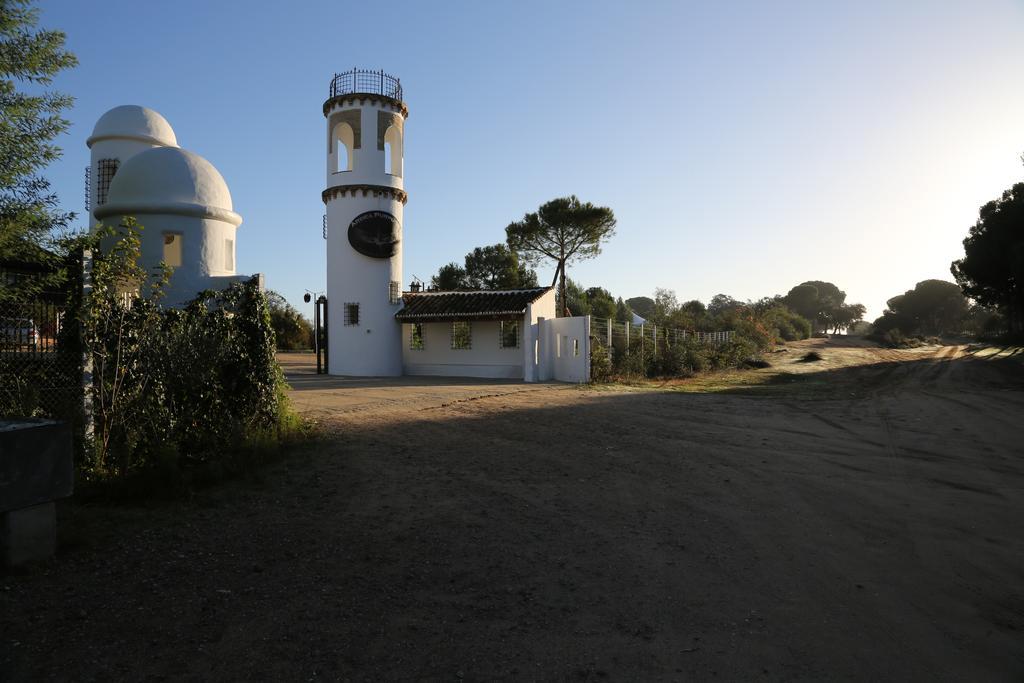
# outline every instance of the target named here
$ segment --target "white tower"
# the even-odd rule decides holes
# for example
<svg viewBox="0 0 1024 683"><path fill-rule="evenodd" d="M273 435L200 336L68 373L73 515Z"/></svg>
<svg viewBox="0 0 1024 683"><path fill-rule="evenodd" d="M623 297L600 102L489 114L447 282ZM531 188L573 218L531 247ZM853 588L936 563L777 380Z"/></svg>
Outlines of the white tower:
<svg viewBox="0 0 1024 683"><path fill-rule="evenodd" d="M401 325L393 317L401 306L402 280L402 229L403 207L407 199L402 179L404 123L408 113L399 80L382 72L354 70L335 75L323 111L326 121L327 162L326 187L321 196L326 206L328 329L329 372L334 375L391 376L402 375Z"/></svg>

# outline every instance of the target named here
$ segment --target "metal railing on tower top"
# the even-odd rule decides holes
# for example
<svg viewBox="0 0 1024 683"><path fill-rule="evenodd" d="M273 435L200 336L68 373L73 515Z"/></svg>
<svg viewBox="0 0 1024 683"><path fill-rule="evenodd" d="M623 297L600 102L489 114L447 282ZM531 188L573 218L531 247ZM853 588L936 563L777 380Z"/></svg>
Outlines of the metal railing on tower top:
<svg viewBox="0 0 1024 683"><path fill-rule="evenodd" d="M399 79L382 71L373 71L354 68L349 71L335 74L331 82L330 93L331 98L352 93L363 93L380 95L402 101L402 88Z"/></svg>

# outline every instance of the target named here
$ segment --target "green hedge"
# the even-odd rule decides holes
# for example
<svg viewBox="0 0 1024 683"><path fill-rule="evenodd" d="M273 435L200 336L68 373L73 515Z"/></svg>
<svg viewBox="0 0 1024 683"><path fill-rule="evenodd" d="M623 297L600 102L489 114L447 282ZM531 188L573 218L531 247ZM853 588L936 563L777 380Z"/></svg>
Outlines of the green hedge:
<svg viewBox="0 0 1024 683"><path fill-rule="evenodd" d="M155 472L169 482L187 472L245 469L253 457L298 428L298 421L287 405L283 374L275 359L275 340L266 298L255 280L233 284L227 290L202 292L183 309L166 308L160 304L169 271L152 278L138 267L138 227L129 222L115 233L117 240L104 253L97 249L92 260L92 289L80 300L77 318L86 350L93 362L92 402L95 428L81 468L86 478L100 480Z"/></svg>

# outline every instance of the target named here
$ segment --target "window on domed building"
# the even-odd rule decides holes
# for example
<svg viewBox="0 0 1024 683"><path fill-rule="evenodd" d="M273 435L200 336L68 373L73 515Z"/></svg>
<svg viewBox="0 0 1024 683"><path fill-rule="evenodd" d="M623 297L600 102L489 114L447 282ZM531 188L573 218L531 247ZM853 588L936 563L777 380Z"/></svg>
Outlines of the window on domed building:
<svg viewBox="0 0 1024 683"><path fill-rule="evenodd" d="M111 182L119 167L119 160L115 159L100 159L98 162L96 184L96 201L97 207L106 204Z"/></svg>
<svg viewBox="0 0 1024 683"><path fill-rule="evenodd" d="M166 266L174 268L182 265L182 248L183 236L178 233L164 233L163 238L163 261Z"/></svg>

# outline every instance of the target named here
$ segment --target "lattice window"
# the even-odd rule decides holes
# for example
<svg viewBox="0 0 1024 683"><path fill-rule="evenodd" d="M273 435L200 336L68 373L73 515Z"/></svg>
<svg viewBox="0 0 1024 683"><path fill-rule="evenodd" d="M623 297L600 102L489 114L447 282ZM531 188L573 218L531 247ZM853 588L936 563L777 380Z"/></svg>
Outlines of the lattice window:
<svg viewBox="0 0 1024 683"><path fill-rule="evenodd" d="M451 330L451 349L458 350L467 350L472 348L472 330L470 322L453 322Z"/></svg>
<svg viewBox="0 0 1024 683"><path fill-rule="evenodd" d="M115 159L99 159L98 164L96 182L96 195L97 199L96 204L97 207L104 205L107 201L110 184L119 167L119 160Z"/></svg>
<svg viewBox="0 0 1024 683"><path fill-rule="evenodd" d="M355 326L359 325L359 303L344 303L344 325L349 326Z"/></svg>
<svg viewBox="0 0 1024 683"><path fill-rule="evenodd" d="M420 323L413 323L410 327L410 350L423 350L424 346L423 325Z"/></svg>
<svg viewBox="0 0 1024 683"><path fill-rule="evenodd" d="M501 321L499 333L500 343L500 348L519 348L520 344L519 327L518 321Z"/></svg>
<svg viewBox="0 0 1024 683"><path fill-rule="evenodd" d="M398 281L391 281L389 285L389 302L392 304L396 304L400 303L402 298L401 283Z"/></svg>

